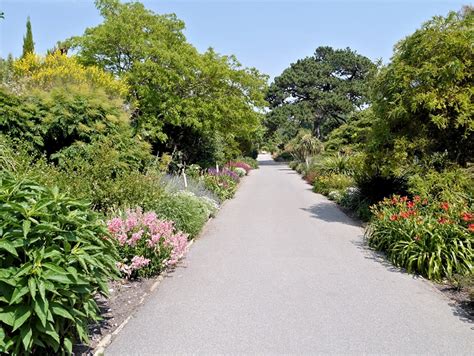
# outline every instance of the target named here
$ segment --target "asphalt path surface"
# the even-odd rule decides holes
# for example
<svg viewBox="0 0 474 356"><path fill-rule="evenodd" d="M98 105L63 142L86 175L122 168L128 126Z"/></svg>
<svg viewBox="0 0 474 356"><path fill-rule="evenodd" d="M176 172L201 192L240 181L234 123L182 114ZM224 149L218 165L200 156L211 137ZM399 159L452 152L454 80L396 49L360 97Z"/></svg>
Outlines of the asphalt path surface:
<svg viewBox="0 0 474 356"><path fill-rule="evenodd" d="M245 178L235 198L224 205L217 217L209 223L201 237L196 240L183 264L164 280L106 350L106 355L211 354L406 354L474 355L474 324L463 318L454 306L429 282L397 270L363 245L363 229L324 197L311 192L311 187L285 165L273 163L268 156L259 156L261 167Z"/></svg>

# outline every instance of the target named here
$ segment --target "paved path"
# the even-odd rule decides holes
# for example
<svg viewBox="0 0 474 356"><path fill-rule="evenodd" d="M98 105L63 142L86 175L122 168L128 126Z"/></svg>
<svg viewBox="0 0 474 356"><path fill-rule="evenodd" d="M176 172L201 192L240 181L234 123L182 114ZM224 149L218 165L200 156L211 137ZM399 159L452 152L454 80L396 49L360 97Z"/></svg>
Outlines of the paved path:
<svg viewBox="0 0 474 356"><path fill-rule="evenodd" d="M171 278L166 278L107 349L105 355L181 354L185 353L204 354L271 354L291 353L296 354L334 353L357 354L365 353L388 354L474 354L474 324L461 320L447 300L427 282L399 272L380 261L362 247L362 230L325 198L310 191L310 187L284 165L277 165L263 155L260 169L252 172L244 181L236 197L225 205L216 219L208 225L205 234L192 245L185 267L176 269Z"/></svg>

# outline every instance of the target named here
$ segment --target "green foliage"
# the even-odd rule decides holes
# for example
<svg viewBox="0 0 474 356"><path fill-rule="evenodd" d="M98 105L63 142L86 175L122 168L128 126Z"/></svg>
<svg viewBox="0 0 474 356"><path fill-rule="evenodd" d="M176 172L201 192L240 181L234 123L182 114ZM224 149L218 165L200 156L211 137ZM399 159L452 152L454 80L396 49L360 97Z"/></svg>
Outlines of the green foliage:
<svg viewBox="0 0 474 356"><path fill-rule="evenodd" d="M357 151L362 150L367 143L370 135L371 129L376 119L372 109L370 108L363 110L354 112L348 115L347 122L332 131L328 136L324 144L326 151L332 151L348 153L352 151Z"/></svg>
<svg viewBox="0 0 474 356"><path fill-rule="evenodd" d="M137 126L137 131L153 145L156 152L182 151L185 162L206 165L200 151L223 152L227 155L238 155L240 143L251 140L259 130L262 115L259 111L265 106L263 93L266 86L266 78L255 69L243 68L234 56L221 56L211 49L202 54L186 41L183 33L184 23L172 15L158 15L147 9L140 3L136 2L123 4L117 1L104 0L95 2L105 21L96 27L86 29L84 35L70 39L69 44L77 49L79 57L83 63L96 65L125 80L130 87L129 100L138 104L133 116ZM221 144L225 149L213 149Z"/></svg>
<svg viewBox="0 0 474 356"><path fill-rule="evenodd" d="M131 136L131 130L126 113L122 110L123 104L119 99L112 100L102 91L93 90L86 86L72 86L65 88L55 88L48 92L42 91L34 91L24 95L17 96L0 89L0 130L12 137L31 143L36 150L47 155L48 157L76 143L90 143L95 137L121 134Z"/></svg>
<svg viewBox="0 0 474 356"><path fill-rule="evenodd" d="M434 170L430 170L426 172L411 175L408 179L408 190L412 196L419 195L424 198L434 199L440 201L460 202L467 201L474 202L474 175L466 170L458 168L448 169L441 172Z"/></svg>
<svg viewBox="0 0 474 356"><path fill-rule="evenodd" d="M91 212L87 204L73 200L59 193L57 189L48 189L28 179L17 179L5 171L0 173L0 316L0 352L16 354L43 353L71 353L73 344L78 340L87 342L87 323L91 320L99 320L99 310L93 297L96 292L107 294L107 281L116 275L116 252L103 223L99 221L97 215Z"/></svg>
<svg viewBox="0 0 474 356"><path fill-rule="evenodd" d="M268 134L278 133L284 138L292 138L299 129L311 129L312 133L319 139L323 139L335 128L346 122L348 116L354 109L363 107L369 102L368 95L368 83L376 66L367 58L349 49L334 49L330 47L318 47L313 56L307 57L292 64L271 84L266 98L272 110L267 116L265 123L268 129Z"/></svg>
<svg viewBox="0 0 474 356"><path fill-rule="evenodd" d="M180 192L170 195L163 195L160 200L156 202L155 209L156 212L160 218L168 219L174 221L177 229L186 232L189 236L190 239L196 237L202 229L212 213L209 204L193 194L188 192Z"/></svg>
<svg viewBox="0 0 474 356"><path fill-rule="evenodd" d="M291 162L294 158L290 152L286 151L280 151L273 156L273 157L276 162L288 162L293 163Z"/></svg>
<svg viewBox="0 0 474 356"><path fill-rule="evenodd" d="M410 272L418 273L431 279L438 280L445 277L450 277L455 274L464 275L473 274L474 250L472 245L474 241L474 215L471 207L464 203L452 203L429 200L423 200L417 196L411 201L395 196L391 199L386 199L373 208L374 217L371 222L367 235L369 244L376 249L386 252L389 259L398 266L406 268Z"/></svg>
<svg viewBox="0 0 474 356"><path fill-rule="evenodd" d="M354 185L354 181L351 177L341 174L329 174L327 175L320 175L315 177L313 185L313 190L318 193L326 195L333 191L338 191L343 192L348 188Z"/></svg>
<svg viewBox="0 0 474 356"><path fill-rule="evenodd" d="M355 213L356 216L363 221L369 221L372 216L370 209L370 203L367 198L362 195L359 189L354 187L351 187L342 192L341 198L336 201L343 207Z"/></svg>
<svg viewBox="0 0 474 356"><path fill-rule="evenodd" d="M374 111L378 119L373 131L369 148L369 164L375 167L384 175L400 175L408 166L415 164L436 153L442 154L446 153L450 161L465 166L474 156L474 111L472 83L474 68L474 60L472 46L474 39L474 13L469 11L462 14L451 12L445 17L435 17L423 25L420 29L397 44L392 62L377 75L374 91Z"/></svg>
<svg viewBox="0 0 474 356"><path fill-rule="evenodd" d="M308 166L310 157L311 157L321 152L323 147L320 141L311 135L310 131L302 130L298 132L296 137L290 141L288 143L285 147L285 150L291 154L295 160L301 162L305 162Z"/></svg>
<svg viewBox="0 0 474 356"><path fill-rule="evenodd" d="M97 140L87 145L75 145L61 155L57 157L59 163L55 165L47 162L44 158L32 156L25 144L14 144L10 140L0 139L0 145L6 148L0 152L0 161L7 162L8 166L20 177L27 175L50 187L58 186L63 191L74 197L90 201L94 209L105 213L111 210L137 206L152 207L162 196L164 189L161 179L162 173L148 163L150 156L139 143L132 140L123 142L120 137L111 137Z"/></svg>
<svg viewBox="0 0 474 356"><path fill-rule="evenodd" d="M29 17L28 17L26 25L26 34L24 38L23 39L23 48L22 57L24 57L28 55L29 54L34 53L34 44L30 19Z"/></svg>

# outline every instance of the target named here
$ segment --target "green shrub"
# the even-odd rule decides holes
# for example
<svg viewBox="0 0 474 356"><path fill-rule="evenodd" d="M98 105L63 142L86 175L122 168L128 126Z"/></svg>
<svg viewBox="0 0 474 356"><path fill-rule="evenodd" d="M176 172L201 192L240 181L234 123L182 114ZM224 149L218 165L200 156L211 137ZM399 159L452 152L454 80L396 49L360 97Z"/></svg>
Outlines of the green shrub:
<svg viewBox="0 0 474 356"><path fill-rule="evenodd" d="M337 190L338 191L343 191L350 187L354 185L354 182L352 178L348 176L339 174L330 174L328 175L323 175L317 176L314 180L313 190L318 193L326 195L331 191Z"/></svg>
<svg viewBox="0 0 474 356"><path fill-rule="evenodd" d="M189 192L179 192L174 194L167 194L161 197L157 202L154 209L160 218L166 219L174 221L177 229L183 231L188 234L191 239L197 236L211 215L211 212L208 204L204 203L200 198Z"/></svg>
<svg viewBox="0 0 474 356"><path fill-rule="evenodd" d="M306 171L307 167L306 163L298 163L295 168L296 171L300 174L304 175Z"/></svg>
<svg viewBox="0 0 474 356"><path fill-rule="evenodd" d="M28 142L39 152L48 156L59 152L77 142L88 143L99 136L115 135L124 133L131 134L127 112L123 111L123 102L119 99L113 99L107 96L103 91L90 88L84 85L76 86L60 87L47 91L33 90L24 95L14 95L0 89L0 130L9 135Z"/></svg>
<svg viewBox="0 0 474 356"><path fill-rule="evenodd" d="M437 199L441 201L456 201L461 202L467 200L474 200L474 181L472 173L471 174L466 170L458 168L453 168L438 172L434 170L430 170L426 172L415 174L408 178L408 191L413 195L419 195L423 198L430 198Z"/></svg>
<svg viewBox="0 0 474 356"><path fill-rule="evenodd" d="M360 195L366 200L369 205L375 204L392 195L392 194L407 195L408 191L407 176L385 176L379 173L370 173L362 169L355 173L354 177L356 185L360 192Z"/></svg>
<svg viewBox="0 0 474 356"><path fill-rule="evenodd" d="M73 200L59 193L57 189L48 189L28 179L19 180L7 172L1 172L0 177L0 347L0 352L19 354L39 353L48 354L64 352L70 354L77 339L87 343L88 336L87 326L89 321L99 319L99 311L94 298L95 293L108 294L107 281L115 275L116 271L115 263L117 255L104 224L99 221L97 215L90 211L87 204Z"/></svg>
<svg viewBox="0 0 474 356"><path fill-rule="evenodd" d="M343 192L341 197L338 202L341 206L355 212L356 216L363 221L369 221L371 217L370 204L366 198L361 194L359 189L354 187L349 187Z"/></svg>
<svg viewBox="0 0 474 356"><path fill-rule="evenodd" d="M299 162L295 161L292 161L288 163L289 168L295 170L296 170L297 165L298 167Z"/></svg>
<svg viewBox="0 0 474 356"><path fill-rule="evenodd" d="M465 203L454 202L454 203L423 199L416 195L411 202L405 197L393 196L392 199L386 199L372 208L374 216L370 224L367 234L369 245L381 251L386 252L389 259L398 266L406 268L410 272L418 273L431 279L438 280L445 277L450 277L456 274L465 275L472 273L474 258L473 244L474 240L474 217L473 208Z"/></svg>
<svg viewBox="0 0 474 356"><path fill-rule="evenodd" d="M294 159L290 152L286 151L282 151L274 155L274 160L277 162L289 162L293 160Z"/></svg>

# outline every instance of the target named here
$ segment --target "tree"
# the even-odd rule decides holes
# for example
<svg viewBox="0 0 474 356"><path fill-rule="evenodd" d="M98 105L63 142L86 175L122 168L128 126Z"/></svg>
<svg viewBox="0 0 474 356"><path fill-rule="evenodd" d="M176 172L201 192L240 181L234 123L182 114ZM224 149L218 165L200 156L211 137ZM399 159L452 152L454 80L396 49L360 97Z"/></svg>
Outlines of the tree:
<svg viewBox="0 0 474 356"><path fill-rule="evenodd" d="M23 50L22 57L24 57L28 54L34 53L34 44L30 19L29 17L28 17L26 25L26 29L27 29L25 37L23 39Z"/></svg>
<svg viewBox="0 0 474 356"><path fill-rule="evenodd" d="M368 83L375 68L374 64L367 58L349 49L334 49L330 47L318 47L313 56L307 57L292 64L271 84L267 95L267 99L272 110L268 117L279 117L279 120L296 120L306 127L310 123L314 136L323 140L330 131L345 122L348 114L354 110L364 108L368 103Z"/></svg>
<svg viewBox="0 0 474 356"><path fill-rule="evenodd" d="M289 141L285 148L286 151L290 152L294 159L300 162L304 162L308 168L309 166L309 159L313 156L321 152L323 148L323 146L319 140L313 136L311 132L307 130L300 130L297 134L293 139Z"/></svg>
<svg viewBox="0 0 474 356"><path fill-rule="evenodd" d="M474 53L472 45L474 41L474 13L467 9L459 13L451 12L445 17L438 16L427 22L419 29L396 45L392 61L376 78L374 88L374 111L378 119L374 128L369 153L370 165L386 174L400 175L408 168L430 160L436 156L445 157L447 161L465 166L474 156L474 93L473 89Z"/></svg>
<svg viewBox="0 0 474 356"><path fill-rule="evenodd" d="M82 36L67 40L68 45L77 49L80 61L85 64L98 66L125 80L130 88L128 98L134 107L133 122L137 133L153 144L155 152L180 150L188 160L196 160L199 153L199 144L218 137L230 151L239 150L239 143L251 137L259 129L262 116L261 112L265 104L263 93L266 88L266 78L255 69L242 67L235 57L219 55L211 49L202 54L187 42L183 33L184 23L172 15L160 15L148 10L140 3L121 3L115 0L97 0L96 4L105 21L101 25L87 29Z"/></svg>

